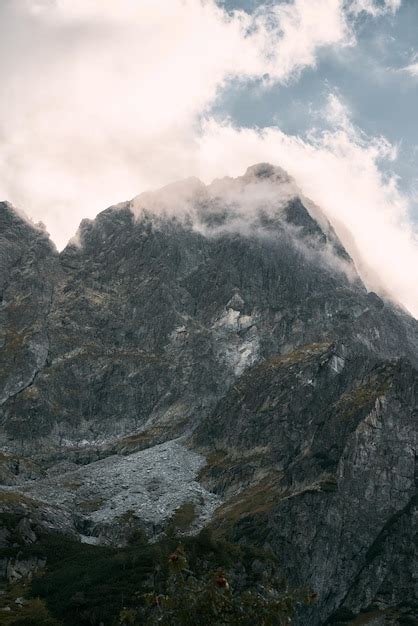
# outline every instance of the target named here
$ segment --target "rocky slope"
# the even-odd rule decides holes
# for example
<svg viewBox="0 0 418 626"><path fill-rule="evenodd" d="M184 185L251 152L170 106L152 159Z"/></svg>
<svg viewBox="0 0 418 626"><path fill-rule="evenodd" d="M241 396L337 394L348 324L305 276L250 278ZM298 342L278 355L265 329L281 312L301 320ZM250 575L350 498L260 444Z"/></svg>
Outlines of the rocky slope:
<svg viewBox="0 0 418 626"><path fill-rule="evenodd" d="M30 224L8 204L0 204L0 408L2 455L0 462L4 502L36 502L38 514L46 504L55 506L56 526L64 532L79 533L85 541L122 541L114 523L130 513L152 534L161 532L176 510L187 504L195 506L190 532L209 522L216 532L240 542L251 542L280 554L284 573L296 585L309 585L320 595L314 608L301 610L296 620L305 625L346 622L367 608L382 613L394 607L409 616L416 608L417 559L416 554L417 485L416 480L418 325L408 314L365 288L350 257L321 211L302 197L293 181L280 169L261 163L237 179L224 179L206 187L194 178L103 211L94 221L83 221L76 238L59 255L43 230Z"/></svg>
<svg viewBox="0 0 418 626"><path fill-rule="evenodd" d="M268 359L245 373L195 433L195 440L209 451L204 483L225 500L216 513L215 526L234 541L249 540L268 547L281 556L287 576L297 584L307 583L320 595L316 607L305 615L302 623L324 623L330 618L347 615L353 617L367 606L416 605L416 521L417 509L416 470L418 385L416 370L404 359L373 364L362 359L342 359L339 371L335 369L335 346L328 344L317 344L302 348L288 355Z"/></svg>

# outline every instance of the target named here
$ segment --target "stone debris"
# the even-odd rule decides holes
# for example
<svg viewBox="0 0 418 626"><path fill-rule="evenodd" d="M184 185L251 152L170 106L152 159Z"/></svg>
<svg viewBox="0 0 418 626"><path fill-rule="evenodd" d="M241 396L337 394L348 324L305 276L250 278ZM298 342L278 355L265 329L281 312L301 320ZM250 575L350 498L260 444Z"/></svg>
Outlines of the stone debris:
<svg viewBox="0 0 418 626"><path fill-rule="evenodd" d="M196 509L196 519L192 527L197 530L206 524L215 509L221 502L219 497L205 489L197 480L198 471L207 463L204 457L186 448L177 441L170 441L127 456L114 455L75 470L63 473L57 476L51 475L42 480L23 485L19 488L21 492L35 499L67 508L90 523L92 527L103 524L109 525L119 518L127 514L133 514L146 525L154 525L159 527L168 521L180 506L189 502L194 504ZM82 541L91 543L89 536L83 536Z"/></svg>

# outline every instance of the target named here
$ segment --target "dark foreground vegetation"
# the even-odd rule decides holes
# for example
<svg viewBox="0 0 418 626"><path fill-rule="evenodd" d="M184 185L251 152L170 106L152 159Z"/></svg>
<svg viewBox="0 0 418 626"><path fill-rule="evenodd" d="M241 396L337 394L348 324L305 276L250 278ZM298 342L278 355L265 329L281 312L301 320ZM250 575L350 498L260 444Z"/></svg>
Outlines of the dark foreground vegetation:
<svg viewBox="0 0 418 626"><path fill-rule="evenodd" d="M275 577L276 562L273 556L251 548L214 540L209 531L202 531L198 536L179 539L171 535L151 545L139 532L126 548L99 547L82 544L59 535L46 535L36 544L19 548L19 558L42 556L48 560L44 570L25 583L19 582L7 590L0 600L0 624L7 626L126 626L162 624L167 626L180 625L262 624L279 626L289 623L298 602L312 602L315 598L306 591L291 592L284 581Z"/></svg>

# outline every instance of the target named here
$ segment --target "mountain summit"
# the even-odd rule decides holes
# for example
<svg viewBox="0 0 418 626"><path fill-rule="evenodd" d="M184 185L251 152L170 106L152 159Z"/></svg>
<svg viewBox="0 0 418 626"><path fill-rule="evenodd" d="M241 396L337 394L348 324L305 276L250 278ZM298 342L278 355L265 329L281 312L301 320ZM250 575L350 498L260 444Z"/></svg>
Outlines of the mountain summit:
<svg viewBox="0 0 418 626"><path fill-rule="evenodd" d="M191 502L196 509L195 531L207 525L229 539L272 549L281 560L284 575L295 585L308 585L318 593L318 602L298 615L299 624L343 623L373 605L383 610L414 605L413 537L416 532L416 435L418 323L392 303L367 290L350 256L321 210L303 198L294 181L280 168L258 163L241 177L220 179L207 186L193 178L106 209L93 220L83 220L75 239L59 254L43 230L30 224L7 204L0 204L0 408L4 493L14 493L48 506L48 524L91 542L124 541L128 538L117 530L124 515L132 509L149 533L162 532L177 507ZM43 522L31 513L34 533Z"/></svg>

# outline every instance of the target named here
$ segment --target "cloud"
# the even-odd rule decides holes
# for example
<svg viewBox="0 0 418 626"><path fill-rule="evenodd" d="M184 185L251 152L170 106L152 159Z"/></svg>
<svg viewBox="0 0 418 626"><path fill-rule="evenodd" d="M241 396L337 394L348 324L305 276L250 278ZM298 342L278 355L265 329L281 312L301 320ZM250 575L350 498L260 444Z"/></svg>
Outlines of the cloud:
<svg viewBox="0 0 418 626"><path fill-rule="evenodd" d="M353 0L349 5L349 11L355 15L358 15L362 13L368 14L374 17L382 16L388 14L395 14L400 8L403 0Z"/></svg>
<svg viewBox="0 0 418 626"><path fill-rule="evenodd" d="M144 211L157 216L176 216L185 220L191 218L193 223L205 221L205 217L208 213L212 215L228 213L228 222L232 222L235 216L241 221L243 217L250 221L258 221L261 208L265 209L269 215L273 215L279 208L284 208L290 200L300 193L295 183L283 169L266 164L258 164L248 168L246 174L235 178L229 177L216 178L207 186L197 178L193 177L167 185L160 189L143 193L133 199L130 204L130 208L136 216L141 217ZM262 176L257 175L261 172Z"/></svg>
<svg viewBox="0 0 418 626"><path fill-rule="evenodd" d="M231 79L286 83L297 78L304 69L315 65L319 50L354 45L353 20L364 11L373 16L394 12L401 2L346 2L342 0L299 0L266 4L250 15L243 11L228 13L211 0L65 0L2 0L0 7L0 78L3 96L0 100L0 196L25 210L35 220L43 220L60 248L75 232L82 217L91 217L107 206L171 181L193 175L209 183L212 178L239 174L256 161L269 161L288 170L308 197L312 198L343 231L352 233L351 252L372 286L381 275L380 290L387 289L418 316L416 281L417 254L415 238L407 219L407 203L398 190L396 178L383 176L380 164L396 157L393 148L383 138L368 138L352 126L349 113L338 99L331 96L327 110L330 131L312 131L308 137L287 136L277 128L253 129L235 128L232 122L212 118L210 110Z"/></svg>
<svg viewBox="0 0 418 626"><path fill-rule="evenodd" d="M265 128L261 130L236 128L230 123L220 123L213 119L207 121L201 136L199 154L201 169L210 179L226 172L235 177L249 162L262 160L280 164L297 182L305 195L321 207L353 259L363 279L370 289L389 296L401 303L418 318L417 270L418 266L418 240L408 216L408 201L399 190L396 176L382 174L381 163L389 165L396 157L396 149L384 137L368 137L351 123L347 109L335 95L330 95L326 112L334 130L312 131L307 138L287 135L277 128Z"/></svg>
<svg viewBox="0 0 418 626"><path fill-rule="evenodd" d="M105 206L135 194L142 190L192 173L199 117L213 105L219 92L232 78L242 80L261 78L266 82L286 82L315 61L317 51L325 46L347 45L351 38L340 0L301 0L260 8L253 16L238 10L231 15L217 6L213 0L120 0L3 0L0 4L0 78L3 96L0 101L0 196L23 208L36 219L43 219L60 247L74 233L81 218L94 215Z"/></svg>
<svg viewBox="0 0 418 626"><path fill-rule="evenodd" d="M259 163L248 168L244 175L235 178L229 177L218 178L206 187L198 178L190 178L171 184L152 192L146 192L133 199L128 205L137 220L152 221L155 227L167 228L167 219L171 227L173 218L184 227L192 229L209 238L228 233L237 233L244 237L257 237L278 242L283 238L290 242L312 263L332 271L344 273L349 281L359 281L358 275L352 262L342 250L331 225L320 208L303 196L301 190L296 183L282 168L266 163ZM306 232L289 219L286 210L291 202L302 199L310 214L320 226L320 230ZM74 245L82 245L83 238L81 232L79 239L73 242ZM322 233L327 234L327 242L323 240Z"/></svg>
<svg viewBox="0 0 418 626"><path fill-rule="evenodd" d="M402 68L401 67L401 71L408 73L410 76L415 77L413 78L418 77L418 62L414 62Z"/></svg>
<svg viewBox="0 0 418 626"><path fill-rule="evenodd" d="M409 63L405 66L404 66L391 70L398 73L408 74L410 77L414 78L418 77L418 53L414 52L411 57Z"/></svg>

